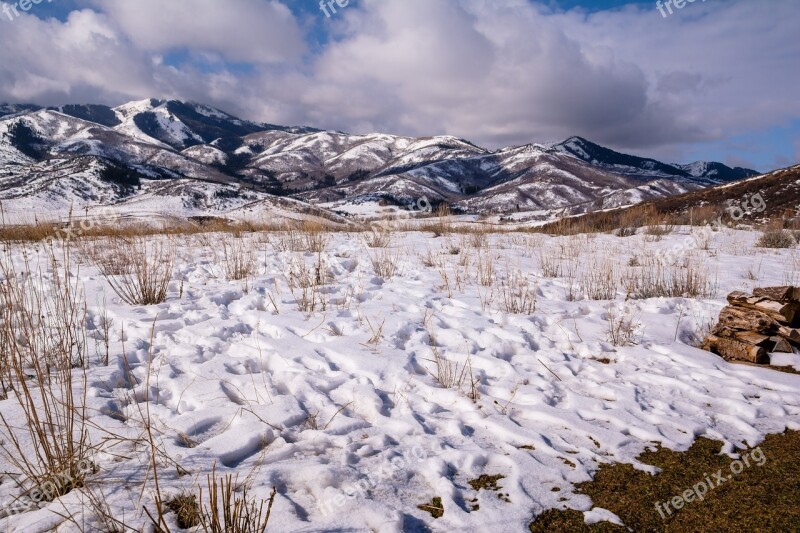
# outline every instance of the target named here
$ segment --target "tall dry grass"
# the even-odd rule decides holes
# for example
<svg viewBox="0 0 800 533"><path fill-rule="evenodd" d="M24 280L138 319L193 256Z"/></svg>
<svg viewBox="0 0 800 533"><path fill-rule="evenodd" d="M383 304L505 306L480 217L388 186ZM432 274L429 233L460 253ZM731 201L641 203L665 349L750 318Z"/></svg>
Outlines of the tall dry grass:
<svg viewBox="0 0 800 533"><path fill-rule="evenodd" d="M476 275L478 284L483 287L492 287L496 280L496 272L494 258L489 252L485 253L479 253L477 257L476 268Z"/></svg>
<svg viewBox="0 0 800 533"><path fill-rule="evenodd" d="M101 273L117 295L128 305L152 305L162 303L166 300L168 287L172 277L175 258L175 251L171 242L160 239L148 239L141 237L128 238L112 237L105 241L106 245L94 254L94 260Z"/></svg>
<svg viewBox="0 0 800 533"><path fill-rule="evenodd" d="M258 500L250 495L248 484L239 482L237 478L231 475L218 476L215 467L207 477L206 490L208 497L208 504L203 506L199 516L200 526L205 533L264 533L267 529L277 491L274 487L268 500ZM199 500L203 501L203 493L201 489Z"/></svg>
<svg viewBox="0 0 800 533"><path fill-rule="evenodd" d="M299 311L306 313L313 313L317 311L326 311L329 304L329 297L326 287L329 281L328 269L322 254L318 254L314 263L310 265L301 257L294 257L289 260L284 276L290 291L295 301Z"/></svg>
<svg viewBox="0 0 800 533"><path fill-rule="evenodd" d="M527 274L521 271L509 269L506 275L500 284L499 289L501 310L511 314L533 314L536 308L537 302L537 286L531 283L530 278Z"/></svg>
<svg viewBox="0 0 800 533"><path fill-rule="evenodd" d="M378 226L375 226L364 235L364 242L367 247L372 248L386 248L391 245L393 238L393 234L389 229Z"/></svg>
<svg viewBox="0 0 800 533"><path fill-rule="evenodd" d="M615 298L619 282L619 276L616 264L610 257L602 257L592 256L588 261L581 273L579 279L580 290L585 297L591 300L611 300Z"/></svg>
<svg viewBox="0 0 800 533"><path fill-rule="evenodd" d="M426 311L423 320L423 326L428 335L433 358L426 360L434 364L433 370L428 369L429 374L443 388L462 391L465 384L469 385L467 395L474 402L479 398L478 381L474 377L471 361L471 357L468 356L466 361L462 364L444 357L440 350L431 322L433 316Z"/></svg>
<svg viewBox="0 0 800 533"><path fill-rule="evenodd" d="M40 499L45 495L48 501L63 495L82 484L88 472L84 465L89 461L90 447L87 428L85 366L89 358L85 331L86 307L83 290L72 267L69 247L59 250L48 246L40 257L41 263L26 258L21 265L16 266L8 248L0 261L0 340L2 380L8 399L18 409L0 411L0 449L8 461L21 474L20 486L28 492L38 490ZM13 417L14 410L21 418Z"/></svg>
<svg viewBox="0 0 800 533"><path fill-rule="evenodd" d="M374 271L377 276L384 279L389 279L395 276L399 271L400 250L392 251L391 249L381 248L368 255Z"/></svg>
<svg viewBox="0 0 800 533"><path fill-rule="evenodd" d="M241 238L234 238L229 240L225 239L221 241L223 269L227 280L232 281L237 281L246 280L254 274L255 268L255 252L253 243Z"/></svg>
<svg viewBox="0 0 800 533"><path fill-rule="evenodd" d="M330 235L328 227L317 221L303 221L301 229L302 237L305 244L306 251L319 254L325 251L330 240Z"/></svg>
<svg viewBox="0 0 800 533"><path fill-rule="evenodd" d="M533 251L538 261L539 268L543 276L547 278L555 278L560 277L562 271L561 256L555 251L553 247L547 246L540 246Z"/></svg>
<svg viewBox="0 0 800 533"><path fill-rule="evenodd" d="M713 298L716 294L718 285L716 279L711 277L704 259L694 254L689 254L674 262L670 262L655 253L642 254L638 266L631 266L622 276L622 284L626 291L627 299L670 298L680 297Z"/></svg>

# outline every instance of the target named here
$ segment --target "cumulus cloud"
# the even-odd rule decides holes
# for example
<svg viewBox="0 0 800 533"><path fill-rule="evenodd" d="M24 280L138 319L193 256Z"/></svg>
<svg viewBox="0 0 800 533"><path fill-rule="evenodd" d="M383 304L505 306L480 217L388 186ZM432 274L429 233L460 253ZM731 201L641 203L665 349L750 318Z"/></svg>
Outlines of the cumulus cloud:
<svg viewBox="0 0 800 533"><path fill-rule="evenodd" d="M64 23L51 18L45 21L32 16L23 16L12 22L3 23L0 35L0 47L4 51L0 63L0 100L46 104L62 103L66 100L74 101L118 99L154 90L151 61L141 53L136 53L118 36L116 28L102 15L90 10L73 11Z"/></svg>
<svg viewBox="0 0 800 533"><path fill-rule="evenodd" d="M503 2L469 1L431 2L424 0L389 2L367 0L359 10L349 10L337 38L317 59L297 98L305 111L303 119L335 125L341 128L357 125L362 129L386 128L411 134L450 133L493 145L562 136L568 131L584 130L596 133L607 128L609 123L631 121L647 110L645 74L634 64L623 62L603 51L587 50L549 23L550 15L524 1Z"/></svg>
<svg viewBox="0 0 800 533"><path fill-rule="evenodd" d="M649 5L588 14L582 10L556 11L528 1L451 0L446 2L367 0L340 13L336 37L314 60L311 70L280 81L290 90L280 96L284 119L347 130L383 130L411 134L451 133L491 146L564 138L575 133L621 149L642 150L680 157L676 145L717 141L731 135L768 127L789 117L800 117L800 103L791 92L800 79L795 63L800 54L800 41L793 37L795 24L800 18L800 6L789 0L777 0L768 7L744 0L693 5L665 20ZM272 72L262 79L263 86L276 87Z"/></svg>
<svg viewBox="0 0 800 533"><path fill-rule="evenodd" d="M272 0L168 0L96 0L97 6L116 22L121 29L138 49L159 52L185 48L218 53L231 62L273 63L298 59L305 49L305 40L293 14L287 6L280 2Z"/></svg>
<svg viewBox="0 0 800 533"><path fill-rule="evenodd" d="M643 122L617 141L635 145L633 138L640 138L642 145L686 141L714 140L730 134L770 126L787 118L800 116L800 104L792 89L800 80L800 71L796 67L796 58L800 56L800 41L796 37L796 27L800 17L800 4L790 0L777 0L768 4L743 0L689 4L672 18L653 17L649 10L627 9L615 12L601 12L584 18L571 13L556 16L557 22L568 34L580 36L580 40L611 49L621 60L638 65L647 76L650 107L660 106L675 118L675 128L661 128L658 134L647 132L660 124Z"/></svg>
<svg viewBox="0 0 800 533"><path fill-rule="evenodd" d="M685 9L664 20L652 6L633 5L610 11L555 10L541 3L524 0L361 0L327 19L321 13L290 11L292 3L273 0L189 0L159 1L92 0L93 9L73 12L65 22L24 17L3 27L0 43L5 52L0 60L0 99L46 103L82 100L121 103L125 98L174 97L204 101L251 118L278 123L304 124L356 132L381 131L417 135L449 133L492 147L564 138L575 133L614 147L679 158L682 145L718 141L743 133L766 129L800 116L800 102L794 93L800 79L796 63L800 50L795 27L800 18L800 5L793 0L774 0L767 5L746 0L687 4ZM310 34L316 23L331 32L321 46L306 47L320 36ZM185 58L178 64L167 59L172 52L182 52Z"/></svg>
<svg viewBox="0 0 800 533"><path fill-rule="evenodd" d="M128 100L152 97L172 97L217 102L234 102L254 95L255 89L247 89L242 77L231 72L228 62L284 65L298 60L305 49L303 36L291 12L280 2L250 2L235 0L226 3L208 2L212 7L198 11L200 0L196 3L178 0L162 6L153 1L121 2L114 0L95 0L93 9L73 10L63 22L53 18L43 20L29 14L0 24L0 47L4 50L0 62L0 101L32 102L44 105L84 102L118 104ZM184 51L190 59L178 68L165 62L163 57L171 51Z"/></svg>

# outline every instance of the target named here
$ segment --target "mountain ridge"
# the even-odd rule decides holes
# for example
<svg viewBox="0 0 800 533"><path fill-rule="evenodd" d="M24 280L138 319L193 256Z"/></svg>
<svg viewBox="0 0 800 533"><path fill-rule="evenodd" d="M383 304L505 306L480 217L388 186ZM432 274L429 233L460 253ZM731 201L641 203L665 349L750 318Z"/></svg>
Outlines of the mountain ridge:
<svg viewBox="0 0 800 533"><path fill-rule="evenodd" d="M490 150L453 136L413 137L379 133L356 135L307 127L287 127L244 120L205 104L175 100L146 99L112 107L94 104L41 107L33 105L0 105L0 199L25 196L25 185L43 195L42 185L65 177L54 168L70 158L90 157L131 177L131 182L148 183L153 180L187 179L227 186L266 196L288 196L309 203L322 204L333 209L369 202L408 203L425 197L434 204L448 204L458 212L478 214L528 213L541 219L560 213L611 207L661 198L757 174L754 170L728 167L720 163L703 161L679 166L617 152L577 136L554 144L531 144ZM83 195L87 203L98 200L88 188ZM115 203L129 199L121 193Z"/></svg>

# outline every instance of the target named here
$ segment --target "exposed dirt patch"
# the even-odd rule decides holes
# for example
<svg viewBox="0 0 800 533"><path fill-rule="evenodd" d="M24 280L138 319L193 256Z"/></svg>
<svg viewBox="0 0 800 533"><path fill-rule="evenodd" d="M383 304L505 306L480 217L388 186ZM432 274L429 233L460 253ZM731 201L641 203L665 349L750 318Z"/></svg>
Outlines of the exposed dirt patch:
<svg viewBox="0 0 800 533"><path fill-rule="evenodd" d="M741 473L735 473L738 468L729 457L720 454L720 442L700 438L687 452L680 453L664 449L645 453L639 458L642 462L660 467L663 471L655 476L636 470L630 465L619 464L601 467L593 481L578 486L579 491L591 497L594 505L612 511L633 531L710 532L749 531L796 531L800 525L800 432L788 432L778 435L771 435L756 449L741 451ZM532 532L587 531L600 532L625 530L608 523L585 526L582 513L572 510L549 510L540 515L529 527ZM679 510L671 503L668 509L663 505L708 479L715 484L699 499L696 492L692 501L684 501ZM748 457L749 466L744 465L744 457ZM725 479L722 483L715 474L719 474Z"/></svg>

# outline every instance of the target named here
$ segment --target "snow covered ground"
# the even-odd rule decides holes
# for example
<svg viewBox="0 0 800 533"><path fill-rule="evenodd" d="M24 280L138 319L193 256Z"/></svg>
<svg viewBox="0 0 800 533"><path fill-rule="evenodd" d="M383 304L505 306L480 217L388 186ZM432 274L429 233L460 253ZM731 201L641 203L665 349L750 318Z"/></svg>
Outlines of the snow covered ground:
<svg viewBox="0 0 800 533"><path fill-rule="evenodd" d="M800 376L727 362L692 346L717 317L728 291L800 282L800 256L796 250L765 250L752 247L759 234L728 229L695 239L685 227L659 241L648 235L555 237L515 234L480 236L396 234L387 248L368 248L361 234L332 233L323 252L291 251L287 234L243 235L256 268L247 280L227 281L220 243L234 240L232 235L203 235L174 238L178 259L166 303L139 308L123 304L88 259L75 271L85 286L90 336L98 340L104 309L111 321L110 366L101 366L93 356L88 375L87 401L98 472L88 480L102 491L111 510L134 528L148 522L141 506L152 508L152 486L142 448L104 439L111 432L133 438L140 434L141 401L149 401L152 424L164 453L191 474L181 476L166 462L159 477L161 491L171 495L200 485L215 463L219 472L250 476L255 496L267 498L273 485L278 491L270 523L270 531L526 531L534 516L551 507L593 511L589 498L574 493L574 484L589 480L601 463L634 463L641 452L657 445L684 451L701 435L726 442L726 450L759 443L765 434L800 429ZM623 281L667 256L671 265L692 265L707 275L707 297L627 299ZM63 519L65 510L91 523L92 512L76 490L44 508L0 519L2 531L71 531L76 527ZM629 317L636 345L615 346L607 334L612 317ZM471 488L470 479L501 474L498 491ZM0 504L19 492L9 476L0 473ZM451 368L460 384L446 389L434 361ZM613 284L613 298L589 300L585 292L602 292L605 272ZM445 513L438 519L417 507L440 497ZM18 408L9 400L0 403L3 416L20 423ZM778 362L800 369L800 355L783 355ZM125 378L123 350L136 380ZM305 300L314 311L298 309L306 279ZM535 295L534 312L512 312L531 303ZM95 340L90 351L104 352L102 341ZM665 272L681 273L679 266L665 266ZM11 252L19 263L22 245ZM144 390L151 357L149 390ZM604 516L596 509L586 517Z"/></svg>

